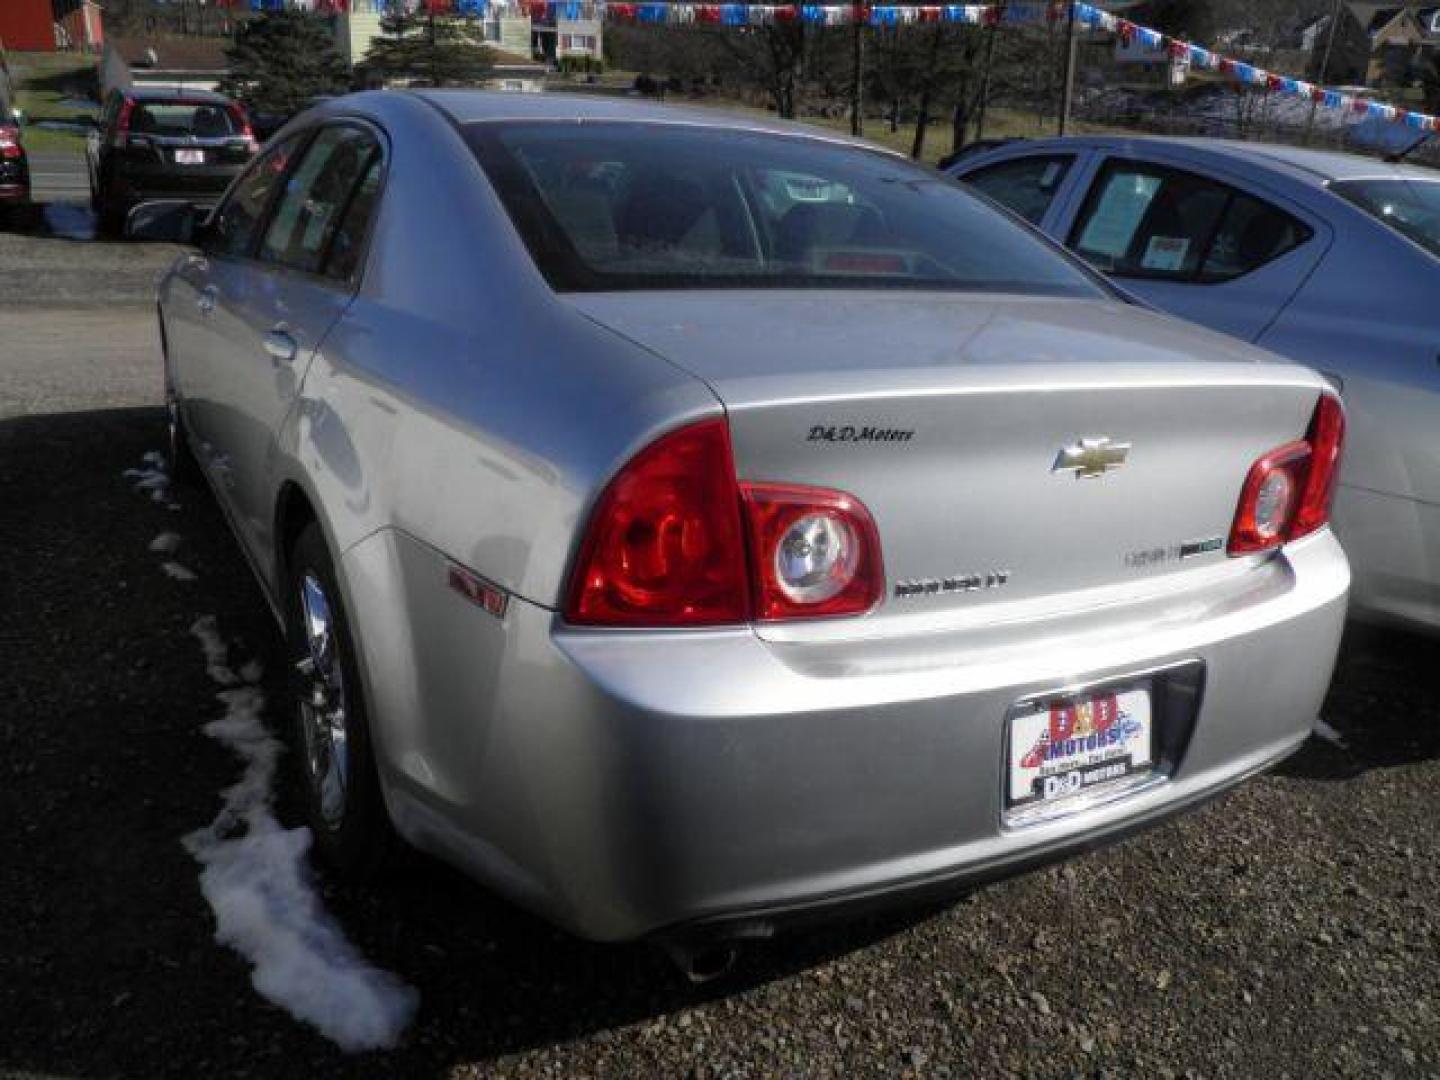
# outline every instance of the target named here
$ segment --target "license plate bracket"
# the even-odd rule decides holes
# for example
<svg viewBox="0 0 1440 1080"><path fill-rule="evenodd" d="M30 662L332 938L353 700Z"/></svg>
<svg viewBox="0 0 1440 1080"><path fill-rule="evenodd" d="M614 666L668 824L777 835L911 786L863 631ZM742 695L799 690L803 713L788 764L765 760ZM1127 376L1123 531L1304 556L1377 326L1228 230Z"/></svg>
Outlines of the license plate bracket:
<svg viewBox="0 0 1440 1080"><path fill-rule="evenodd" d="M1002 750L1001 801L1002 826L1012 828L1041 823L1130 796L1168 779L1175 771L1189 741L1200 708L1206 668L1202 660L1188 661L1031 695L1016 701L1007 712Z"/></svg>

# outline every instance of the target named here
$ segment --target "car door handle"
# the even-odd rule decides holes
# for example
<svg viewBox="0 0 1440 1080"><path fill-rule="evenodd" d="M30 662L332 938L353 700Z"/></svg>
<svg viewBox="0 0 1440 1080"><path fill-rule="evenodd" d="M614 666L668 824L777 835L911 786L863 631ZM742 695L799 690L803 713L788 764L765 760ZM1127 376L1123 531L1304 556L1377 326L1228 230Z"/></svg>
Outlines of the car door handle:
<svg viewBox="0 0 1440 1080"><path fill-rule="evenodd" d="M196 306L202 315L208 315L213 312L219 292L218 287L214 285L207 285L199 291L196 301Z"/></svg>
<svg viewBox="0 0 1440 1080"><path fill-rule="evenodd" d="M292 363L298 353L298 344L294 337L285 329L277 327L266 333L263 340L266 353L277 363Z"/></svg>

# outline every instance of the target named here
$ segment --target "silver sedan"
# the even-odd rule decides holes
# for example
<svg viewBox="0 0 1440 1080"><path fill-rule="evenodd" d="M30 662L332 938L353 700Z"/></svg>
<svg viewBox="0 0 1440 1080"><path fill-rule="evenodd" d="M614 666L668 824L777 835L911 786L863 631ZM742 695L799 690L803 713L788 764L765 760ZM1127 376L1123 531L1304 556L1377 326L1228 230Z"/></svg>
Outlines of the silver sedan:
<svg viewBox="0 0 1440 1080"><path fill-rule="evenodd" d="M1203 140L1088 138L1015 143L961 160L955 174L1069 245L1128 290L1163 309L1321 369L1341 391L1353 426L1335 509L1335 523L1356 572L1351 607L1357 616L1440 633L1440 287L1440 175L1432 170L1384 163L1363 157L1258 144Z"/></svg>
<svg viewBox="0 0 1440 1080"><path fill-rule="evenodd" d="M1127 303L1078 262L946 180L892 155L785 127L617 101L444 92L362 94L319 107L281 131L205 223L175 205L137 209L129 229L142 237L194 233L158 296L176 468L195 467L211 484L285 630L301 685L296 720L318 849L344 870L365 874L382 862L393 832L578 933L601 940L656 935L686 947L766 932L788 917L953 888L1089 847L1199 802L1284 757L1307 737L1325 692L1343 620L1349 567L1326 522L1344 415L1319 375Z"/></svg>

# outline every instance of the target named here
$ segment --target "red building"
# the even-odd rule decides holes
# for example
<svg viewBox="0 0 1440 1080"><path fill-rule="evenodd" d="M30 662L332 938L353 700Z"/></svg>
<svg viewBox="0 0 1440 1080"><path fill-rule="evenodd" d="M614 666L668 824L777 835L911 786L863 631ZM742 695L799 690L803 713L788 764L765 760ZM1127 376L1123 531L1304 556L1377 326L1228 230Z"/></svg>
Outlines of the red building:
<svg viewBox="0 0 1440 1080"><path fill-rule="evenodd" d="M59 48L97 50L104 44L100 8L93 0L0 0L0 46L11 51L53 51Z"/></svg>

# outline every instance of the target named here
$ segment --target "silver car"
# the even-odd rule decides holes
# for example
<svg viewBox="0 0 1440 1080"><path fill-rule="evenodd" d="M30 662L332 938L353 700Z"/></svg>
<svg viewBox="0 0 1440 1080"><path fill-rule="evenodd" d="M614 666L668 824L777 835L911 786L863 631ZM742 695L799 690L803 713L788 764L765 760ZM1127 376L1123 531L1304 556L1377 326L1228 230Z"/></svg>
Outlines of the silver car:
<svg viewBox="0 0 1440 1080"><path fill-rule="evenodd" d="M1258 144L1203 140L1089 137L1016 143L961 160L954 173L1062 241L1128 290L1161 308L1327 372L1342 394L1353 425L1335 508L1335 525L1355 569L1352 610L1359 617L1440 633L1440 260L1440 174L1428 169L1389 164L1357 156Z"/></svg>
<svg viewBox="0 0 1440 1080"><path fill-rule="evenodd" d="M394 833L579 934L609 940L654 935L689 948L768 931L789 917L958 887L1089 847L1188 807L1273 764L1306 739L1325 693L1342 625L1350 573L1326 519L1344 415L1319 375L1126 303L1081 264L952 183L899 157L789 128L615 100L441 92L361 94L318 108L283 129L205 223L159 289L176 468L199 461L285 630L301 683L297 723L318 849L345 871L374 870ZM181 209L139 209L131 233L183 232Z"/></svg>

